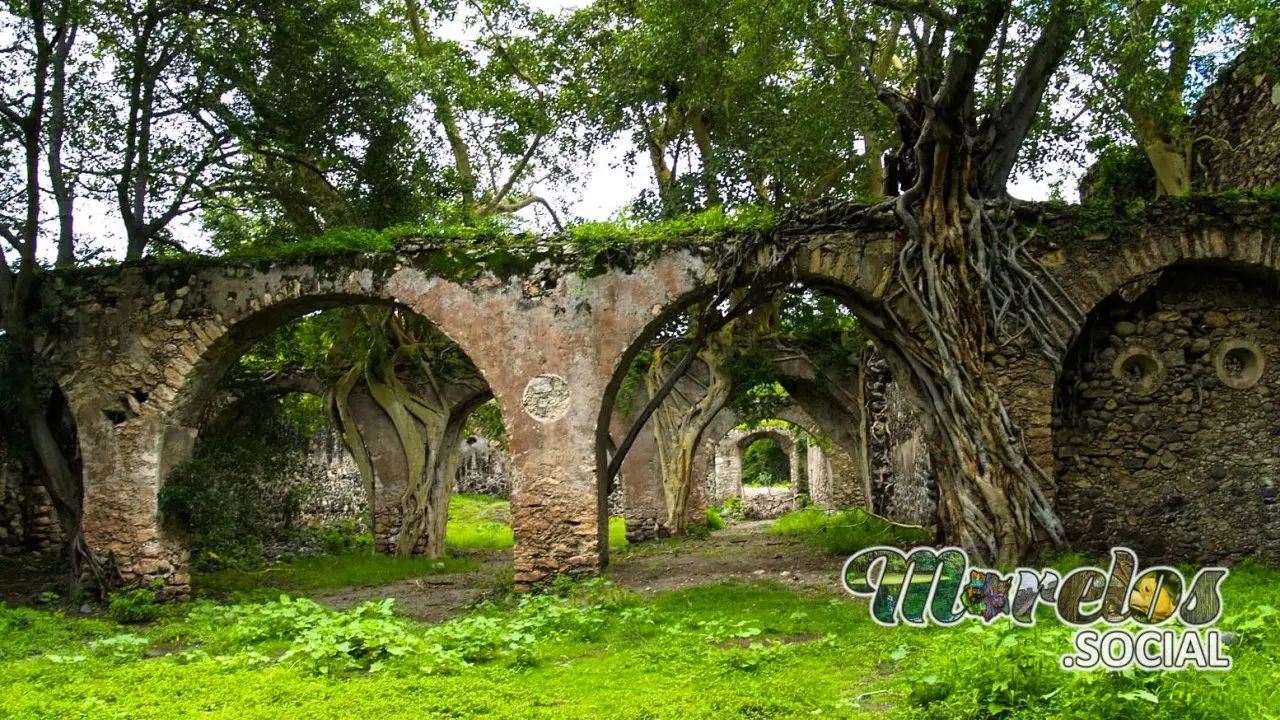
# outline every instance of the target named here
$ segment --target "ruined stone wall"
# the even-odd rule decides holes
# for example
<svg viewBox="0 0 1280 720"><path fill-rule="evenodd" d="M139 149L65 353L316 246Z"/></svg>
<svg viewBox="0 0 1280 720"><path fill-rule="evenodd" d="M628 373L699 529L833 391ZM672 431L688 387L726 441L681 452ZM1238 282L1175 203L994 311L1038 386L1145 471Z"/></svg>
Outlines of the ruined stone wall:
<svg viewBox="0 0 1280 720"><path fill-rule="evenodd" d="M1114 545L1132 546L1146 561L1235 561L1253 554L1280 558L1280 459L1275 451L1280 428L1275 391L1280 385L1280 305L1274 278L1255 279L1219 268L1190 267L1166 271L1156 286L1131 303L1114 296L1097 310L1068 364L1055 409L1055 444L1058 461L1057 507L1071 539L1078 547L1100 551Z"/></svg>
<svg viewBox="0 0 1280 720"><path fill-rule="evenodd" d="M312 526L345 520L365 520L368 510L368 503L361 474L340 436L336 431L326 428L312 438L304 467L299 468L298 479L307 482L309 486L300 509L300 519L303 525Z"/></svg>
<svg viewBox="0 0 1280 720"><path fill-rule="evenodd" d="M482 436L475 435L465 438L463 442L461 460L454 491L461 493L488 495L504 498L510 498L511 482L507 469L507 462L501 449Z"/></svg>
<svg viewBox="0 0 1280 720"><path fill-rule="evenodd" d="M43 486L16 462L0 462L0 557L28 553L57 553L63 550L63 536L51 499Z"/></svg>
<svg viewBox="0 0 1280 720"><path fill-rule="evenodd" d="M1280 48L1270 48L1265 52L1252 51L1244 54L1223 71L1217 83L1208 89L1197 104L1190 132L1196 139L1192 186L1199 192L1215 192L1232 189L1267 188L1280 184Z"/></svg>
<svg viewBox="0 0 1280 720"><path fill-rule="evenodd" d="M893 380L883 359L874 351L867 356L866 414L868 421L868 442L874 512L897 522L932 527L937 523L937 485L931 470L930 460L922 429L901 391Z"/></svg>
<svg viewBox="0 0 1280 720"><path fill-rule="evenodd" d="M781 426L763 426L755 428L734 428L714 444L714 462L708 464L705 486L708 502L712 505L721 505L730 498L743 500L746 518L754 519L768 519L778 517L796 508L796 498L800 491L800 442L790 428ZM742 482L742 467L744 452L753 442L766 437L775 438L790 460L789 474L792 482L789 486L768 488L744 486ZM704 447L711 446L709 442L704 442Z"/></svg>

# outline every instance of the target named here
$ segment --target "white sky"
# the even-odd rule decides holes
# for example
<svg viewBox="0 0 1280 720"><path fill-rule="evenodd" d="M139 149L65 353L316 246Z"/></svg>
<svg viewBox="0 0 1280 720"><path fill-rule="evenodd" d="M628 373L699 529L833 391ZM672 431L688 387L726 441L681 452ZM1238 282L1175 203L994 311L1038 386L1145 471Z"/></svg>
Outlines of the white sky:
<svg viewBox="0 0 1280 720"><path fill-rule="evenodd" d="M579 182L572 186L539 190L555 208L568 207L568 217L592 221L610 219L641 192L653 184L651 168L642 159L638 163L626 161L625 155L630 145L630 137L622 136L597 152L579 173ZM116 208L112 204L81 197L77 199L77 233L93 244L105 246L113 257L123 258L125 244ZM1010 192L1021 199L1042 200L1050 197L1050 182L1015 176L1010 185ZM188 216L173 226L174 235L194 250L204 245L197 216ZM591 0L529 0L533 7L554 13L576 9L588 5ZM549 227L542 209L530 208L519 214L537 227ZM1049 175L1055 178L1079 174L1081 169L1056 168ZM457 23L456 37L463 40L467 31ZM52 248L46 243L45 251L52 256ZM443 33L446 37L455 33L445 28ZM543 218L536 217L537 212L543 213ZM1066 184L1074 188L1074 181Z"/></svg>

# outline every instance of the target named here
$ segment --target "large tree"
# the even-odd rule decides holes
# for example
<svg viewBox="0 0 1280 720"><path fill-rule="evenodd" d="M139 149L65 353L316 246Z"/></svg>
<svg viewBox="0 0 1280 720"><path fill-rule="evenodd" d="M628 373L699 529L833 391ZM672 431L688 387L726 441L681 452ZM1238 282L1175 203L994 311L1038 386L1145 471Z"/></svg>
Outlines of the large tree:
<svg viewBox="0 0 1280 720"><path fill-rule="evenodd" d="M1133 0L1120 3L1101 3L1091 7L1087 41L1079 58L1079 68L1089 75L1095 87L1080 98L1091 116L1094 135L1103 141L1132 138L1145 152L1154 174L1158 194L1176 196L1191 193L1193 148L1198 142L1225 143L1227 138L1195 137L1190 127L1191 109L1199 91L1215 79L1216 70L1239 53L1250 43L1273 38L1279 12L1272 3L1255 0L1182 0L1167 3L1148 0Z"/></svg>
<svg viewBox="0 0 1280 720"><path fill-rule="evenodd" d="M41 329L34 324L37 281L41 272L42 244L53 238L58 265L72 264L75 254L71 217L73 193L72 182L61 161L68 115L74 104L67 91L72 64L69 58L83 19L84 8L73 0L54 1L32 0L24 3L9 3L0 10L0 25L8 43L0 59L5 80L0 83L0 295L0 375L5 383L0 395L0 416L6 431L5 445L19 450L29 468L40 476L52 497L62 529L78 559L93 561L79 535L82 492L61 426L62 408L54 400L53 380L44 371L37 337Z"/></svg>
<svg viewBox="0 0 1280 720"><path fill-rule="evenodd" d="M881 194L880 153L892 128L891 116L875 104L872 90L862 81L864 63L849 58L855 54L872 54L867 60L883 80L893 72L892 51L871 50L854 34L881 19L889 29L888 12L852 23L839 5L835 8L792 0L763 4L646 0L631 2L600 1L570 19L584 45L576 85L596 129L586 140L599 145L629 135L631 159L644 158L653 175L657 198L640 205L652 215L672 215L723 204L760 203L777 206L796 205L827 196L847 197ZM892 38L894 29L881 30Z"/></svg>
<svg viewBox="0 0 1280 720"><path fill-rule="evenodd" d="M915 78L909 88L879 87L879 99L894 112L915 176L909 187L890 204L906 239L898 260L898 296L868 315L867 330L877 338L905 390L923 412L941 492L940 523L948 541L987 561L1011 563L1021 560L1040 537L1062 544L1064 531L1044 493L1047 477L1027 454L1000 397L987 361L988 348L1021 336L1035 349L1055 358L1063 352L1061 331L1081 321L1079 310L1040 270L1020 243L1012 219L997 217L994 206L1005 201L1008 180L1039 111L1046 89L1081 33L1088 8L1077 0L1019 3L1002 0L961 0L954 3L923 3L907 20Z"/></svg>

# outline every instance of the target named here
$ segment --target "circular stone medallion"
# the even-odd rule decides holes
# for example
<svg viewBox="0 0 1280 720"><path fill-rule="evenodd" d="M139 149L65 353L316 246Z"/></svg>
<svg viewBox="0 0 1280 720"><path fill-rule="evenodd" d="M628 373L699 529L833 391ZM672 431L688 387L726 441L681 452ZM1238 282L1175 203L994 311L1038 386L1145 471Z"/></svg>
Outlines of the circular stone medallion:
<svg viewBox="0 0 1280 720"><path fill-rule="evenodd" d="M544 374L531 378L523 393L522 404L525 412L534 419L540 422L550 422L562 418L568 411L570 396L569 386L565 378L552 374Z"/></svg>

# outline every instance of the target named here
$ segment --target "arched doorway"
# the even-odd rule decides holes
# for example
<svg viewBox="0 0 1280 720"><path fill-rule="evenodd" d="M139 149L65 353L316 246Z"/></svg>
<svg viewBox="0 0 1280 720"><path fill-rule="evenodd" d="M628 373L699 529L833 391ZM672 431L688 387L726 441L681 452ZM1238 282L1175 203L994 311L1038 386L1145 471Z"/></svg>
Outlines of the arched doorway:
<svg viewBox="0 0 1280 720"><path fill-rule="evenodd" d="M1275 441L1280 435L1275 393L1280 387L1280 296L1275 272L1237 264L1193 263L1169 267L1135 287L1108 297L1093 310L1068 358L1057 388L1054 407L1054 437L1058 483L1056 505L1072 541L1079 547L1099 551L1118 544L1136 549L1145 559L1214 562L1280 555L1280 470L1273 458Z"/></svg>

